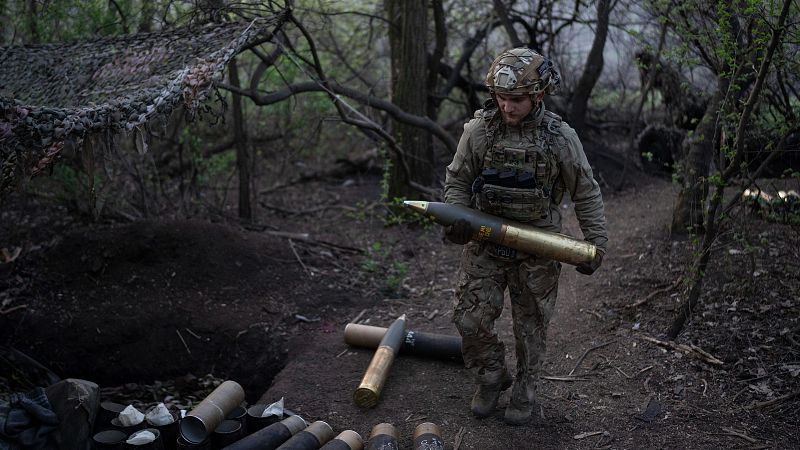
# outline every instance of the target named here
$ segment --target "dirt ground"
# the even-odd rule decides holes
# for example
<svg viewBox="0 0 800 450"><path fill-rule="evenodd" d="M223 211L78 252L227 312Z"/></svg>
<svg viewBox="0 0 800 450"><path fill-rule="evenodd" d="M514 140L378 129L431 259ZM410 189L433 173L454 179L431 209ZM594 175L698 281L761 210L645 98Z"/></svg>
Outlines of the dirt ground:
<svg viewBox="0 0 800 450"><path fill-rule="evenodd" d="M138 391L142 403L162 400L165 391L141 386L167 386L184 402L197 400L185 382L205 375L236 380L246 388L248 403L285 398L286 406L309 420L326 420L335 430L352 429L367 438L373 425L389 421L399 428L401 448L410 448L413 428L425 420L439 424L448 449L607 448L799 448L800 395L800 235L798 229L749 217L725 235L715 253L702 301L686 330L676 342L686 347L674 350L647 338L662 339L686 290L680 280L687 274L691 255L688 242L671 242L667 230L675 190L668 181L642 176L631 189L605 193L611 248L599 272L587 278L564 266L539 394L540 412L529 426L509 427L501 422L506 393L494 418L473 419L468 406L474 387L459 363L400 355L375 409L359 409L351 399L373 352L344 345L342 331L349 321L385 326L405 312L410 329L455 335L450 310L460 247L442 242L438 226L384 226L385 211L379 205L378 177L368 176L306 183L263 198L256 225L241 227L235 220L147 221L132 223L94 223L70 216L42 199L11 197L0 210L0 247L11 261L0 266L0 344L22 351L63 377L85 378L101 384L107 397ZM0 375L0 388L7 391L26 387L20 374ZM510 350L513 348L508 307L497 325ZM570 208L565 232L581 236Z"/></svg>

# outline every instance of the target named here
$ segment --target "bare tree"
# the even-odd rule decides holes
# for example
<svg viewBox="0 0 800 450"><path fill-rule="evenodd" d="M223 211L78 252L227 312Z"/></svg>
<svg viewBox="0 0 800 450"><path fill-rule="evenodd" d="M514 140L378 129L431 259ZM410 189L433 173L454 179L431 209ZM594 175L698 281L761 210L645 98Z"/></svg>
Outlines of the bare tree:
<svg viewBox="0 0 800 450"><path fill-rule="evenodd" d="M597 20L592 47L588 55L584 69L572 97L569 118L570 125L575 129L579 136L582 135L589 97L602 72L604 61L603 55L609 26L609 18L611 10L610 0L597 0Z"/></svg>
<svg viewBox="0 0 800 450"><path fill-rule="evenodd" d="M745 157L745 138L757 112L757 107L770 72L774 56L783 44L787 32L786 21L792 6L792 0L784 0L778 17L771 17L762 10L754 10L739 16L720 14L721 26L717 30L718 41L722 43L722 51L717 53L722 61L721 67L729 67L730 71L720 72L717 90L704 119L715 117L700 128L703 133L710 133L702 139L702 151L716 153L718 170L711 178L714 191L711 196L708 209L704 217L704 234L701 246L690 269L689 292L668 332L668 338L676 339L700 298L705 274L711 255L713 246L722 230L728 225L730 210L742 196L740 191L726 207L722 206L726 188L738 177L745 175L750 182L761 174L766 162L752 173L748 173ZM745 36L754 37L751 33L742 34L738 32L742 30L764 30L770 37L766 44L760 39L743 46L735 38ZM797 131L798 123L791 124L783 130L781 138L771 149L771 157L777 155L782 149L789 134ZM730 88L733 82L746 83L749 87L744 103L738 101L739 90ZM714 142L719 138L720 146L706 146L706 140ZM759 66L756 72L750 72L753 62ZM704 156L699 156L703 161L712 159ZM752 64L742 64L745 60Z"/></svg>

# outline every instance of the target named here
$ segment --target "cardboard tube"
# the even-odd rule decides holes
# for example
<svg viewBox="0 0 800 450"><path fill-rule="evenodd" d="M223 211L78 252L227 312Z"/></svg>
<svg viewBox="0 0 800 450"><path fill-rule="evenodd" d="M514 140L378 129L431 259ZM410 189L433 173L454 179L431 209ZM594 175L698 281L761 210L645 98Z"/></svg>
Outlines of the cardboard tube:
<svg viewBox="0 0 800 450"><path fill-rule="evenodd" d="M213 391L184 418L180 423L180 434L187 441L191 443L202 443L216 427L224 420L226 416L244 401L244 390L238 383L229 380L224 382Z"/></svg>

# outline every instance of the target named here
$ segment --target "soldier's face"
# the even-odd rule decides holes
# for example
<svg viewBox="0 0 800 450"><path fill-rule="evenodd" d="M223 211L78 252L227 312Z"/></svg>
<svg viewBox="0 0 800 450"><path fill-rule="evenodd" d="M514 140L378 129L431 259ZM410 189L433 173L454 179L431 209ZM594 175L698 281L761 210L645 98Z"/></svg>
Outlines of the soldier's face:
<svg viewBox="0 0 800 450"><path fill-rule="evenodd" d="M498 107L502 114L503 119L506 124L514 126L519 124L534 108L534 103L529 95L506 95L497 93L496 98L498 103Z"/></svg>

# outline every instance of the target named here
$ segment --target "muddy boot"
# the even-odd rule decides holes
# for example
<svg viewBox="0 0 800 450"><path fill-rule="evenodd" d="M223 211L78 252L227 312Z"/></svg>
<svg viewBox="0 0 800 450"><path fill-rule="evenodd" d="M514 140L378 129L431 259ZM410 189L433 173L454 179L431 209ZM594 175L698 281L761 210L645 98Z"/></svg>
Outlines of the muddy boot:
<svg viewBox="0 0 800 450"><path fill-rule="evenodd" d="M484 418L490 416L496 407L499 398L502 392L511 386L512 380L508 373L504 371L499 377L495 377L497 381L486 384L479 384L471 402L471 410L474 415L479 418Z"/></svg>
<svg viewBox="0 0 800 450"><path fill-rule="evenodd" d="M533 395L529 395L524 387L522 387L518 384L515 383L509 403L505 411L504 420L507 424L516 426L525 424L530 421L533 408L535 404L533 400Z"/></svg>

